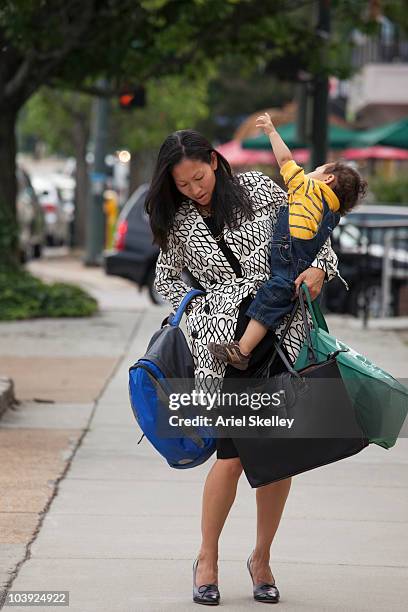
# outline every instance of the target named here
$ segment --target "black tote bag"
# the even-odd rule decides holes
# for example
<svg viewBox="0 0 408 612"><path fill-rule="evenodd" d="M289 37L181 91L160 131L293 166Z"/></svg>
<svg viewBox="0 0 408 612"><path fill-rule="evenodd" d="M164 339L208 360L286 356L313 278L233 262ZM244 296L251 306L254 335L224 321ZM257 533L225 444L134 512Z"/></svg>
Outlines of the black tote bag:
<svg viewBox="0 0 408 612"><path fill-rule="evenodd" d="M294 370L280 346L283 342L299 306L302 311L308 349L314 353L310 338L310 333L303 300L299 300L296 305L278 343L274 343L276 352L262 364L255 375L266 388L286 389L289 404L283 408L285 415L297 419L297 428L278 435L271 436L260 430L258 437L249 438L237 437L231 432L231 437L237 450L247 478L253 489L339 460L353 455L364 449L369 443L362 431L355 416L354 410L341 377L335 354L331 355L327 361L318 363L316 358L312 364L298 372ZM270 376L271 366L277 355L285 366L286 371L278 375ZM326 389L333 394L327 397L319 396L319 388ZM266 409L259 412L260 418L268 413ZM321 437L324 431L330 432L328 437ZM236 390L237 381L230 380ZM343 431L348 434L343 437L338 433ZM320 428L320 437L314 436ZM309 430L311 437L306 437ZM244 412L238 407L239 412Z"/></svg>

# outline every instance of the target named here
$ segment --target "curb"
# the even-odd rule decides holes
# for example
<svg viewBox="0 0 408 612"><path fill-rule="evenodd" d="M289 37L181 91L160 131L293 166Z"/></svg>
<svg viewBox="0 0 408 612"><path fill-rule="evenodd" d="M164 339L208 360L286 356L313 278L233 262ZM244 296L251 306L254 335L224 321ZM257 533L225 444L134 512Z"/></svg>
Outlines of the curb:
<svg viewBox="0 0 408 612"><path fill-rule="evenodd" d="M0 376L0 418L5 411L16 403L16 400L14 394L14 385L11 379Z"/></svg>

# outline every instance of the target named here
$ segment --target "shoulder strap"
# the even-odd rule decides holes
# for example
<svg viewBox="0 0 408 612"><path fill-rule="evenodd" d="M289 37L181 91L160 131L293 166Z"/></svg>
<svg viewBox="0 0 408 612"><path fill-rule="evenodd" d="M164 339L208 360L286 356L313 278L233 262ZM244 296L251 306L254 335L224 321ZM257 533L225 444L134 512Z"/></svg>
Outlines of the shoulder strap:
<svg viewBox="0 0 408 612"><path fill-rule="evenodd" d="M213 225L210 221L212 217L203 218L204 223L206 224L208 229L215 239L217 245L224 255L232 269L237 277L242 277L242 268L240 263L238 259L233 252L227 243L226 243L222 233L218 236L215 235Z"/></svg>
<svg viewBox="0 0 408 612"><path fill-rule="evenodd" d="M191 300L200 295L204 295L206 292L198 289L193 289L186 294L183 299L179 306L174 314L173 313L169 316L167 321L170 325L175 327L179 326L181 320L186 308L191 301Z"/></svg>

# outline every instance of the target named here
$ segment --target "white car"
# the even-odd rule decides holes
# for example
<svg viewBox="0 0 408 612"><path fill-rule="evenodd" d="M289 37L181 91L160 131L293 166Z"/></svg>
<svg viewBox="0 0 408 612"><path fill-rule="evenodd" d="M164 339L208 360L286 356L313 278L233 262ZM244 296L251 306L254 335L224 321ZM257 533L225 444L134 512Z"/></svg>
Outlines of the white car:
<svg viewBox="0 0 408 612"><path fill-rule="evenodd" d="M51 177L39 175L32 175L32 184L44 212L46 228L46 238L48 246L61 246L69 243L69 216L65 210L57 188L54 183Z"/></svg>

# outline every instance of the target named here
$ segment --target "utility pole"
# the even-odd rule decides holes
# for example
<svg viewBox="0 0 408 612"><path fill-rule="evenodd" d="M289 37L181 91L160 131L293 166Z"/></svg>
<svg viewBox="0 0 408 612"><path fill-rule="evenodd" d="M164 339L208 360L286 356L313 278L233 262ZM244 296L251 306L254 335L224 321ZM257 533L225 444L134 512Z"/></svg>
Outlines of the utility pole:
<svg viewBox="0 0 408 612"><path fill-rule="evenodd" d="M86 252L84 261L85 265L92 266L102 265L102 256L105 240L105 217L103 209L103 196L107 177L105 159L107 152L108 130L109 102L106 97L97 97L94 102L93 111L93 119L91 140L93 144L94 158L93 168L89 178L89 193L87 215L86 238ZM98 83L98 87L102 89L106 88L107 82L101 79Z"/></svg>
<svg viewBox="0 0 408 612"><path fill-rule="evenodd" d="M314 76L312 84L313 88L312 108L311 153L311 167L314 168L325 163L327 158L328 142L328 92L329 84L327 75L323 72ZM330 33L330 0L318 0L318 16L316 32L321 39L321 55L323 61Z"/></svg>
<svg viewBox="0 0 408 612"><path fill-rule="evenodd" d="M296 132L296 140L302 147L309 141L310 123L309 113L310 107L310 97L308 89L309 84L308 81L309 76L308 73L303 73L299 75L299 81L296 88L297 111Z"/></svg>

